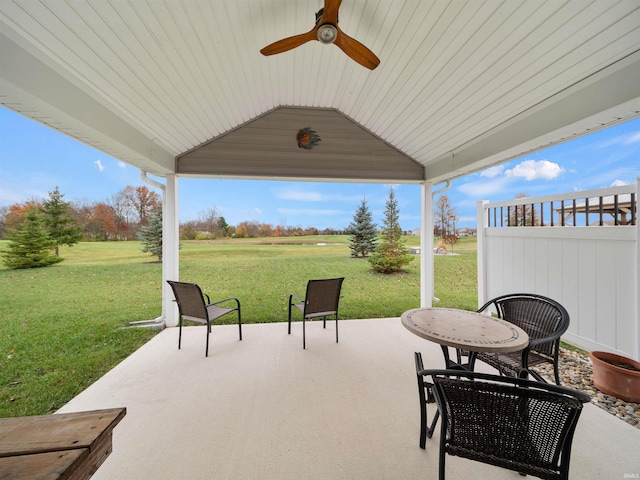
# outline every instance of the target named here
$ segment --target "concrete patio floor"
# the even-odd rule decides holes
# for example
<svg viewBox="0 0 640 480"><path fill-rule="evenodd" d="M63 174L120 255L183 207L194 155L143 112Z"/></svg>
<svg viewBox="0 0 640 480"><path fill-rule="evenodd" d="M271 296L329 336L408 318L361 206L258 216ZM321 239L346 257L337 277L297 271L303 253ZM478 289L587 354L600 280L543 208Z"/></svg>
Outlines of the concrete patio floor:
<svg viewBox="0 0 640 480"><path fill-rule="evenodd" d="M195 479L319 479L326 480L349 479L413 479L438 478L438 432L428 441L426 450L419 449L419 408L413 353L421 350L426 368L443 365L441 348L408 332L397 318L384 319L340 321L340 344L335 343L335 322L329 322L325 331L320 321L307 324L307 350L302 350L302 325L297 322L287 336L285 323L243 325L243 342L238 341L237 326L214 326L208 359L204 357L205 327L188 327L183 332L183 347L177 351L178 328L166 329L66 405L58 413L126 406L127 415L114 431L113 452L92 478L96 480ZM640 431L594 406L586 404L574 438L570 477L581 480L638 478L640 474ZM447 457L447 478L482 479L520 479L517 473L458 458ZM479 362L478 370L493 371ZM429 417L435 411L430 404Z"/></svg>

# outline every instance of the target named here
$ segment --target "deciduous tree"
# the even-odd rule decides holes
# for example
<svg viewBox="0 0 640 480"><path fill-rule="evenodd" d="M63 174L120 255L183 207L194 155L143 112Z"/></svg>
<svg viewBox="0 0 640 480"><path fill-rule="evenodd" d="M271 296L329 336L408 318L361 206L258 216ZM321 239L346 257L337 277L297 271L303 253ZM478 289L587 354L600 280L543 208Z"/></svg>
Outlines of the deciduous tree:
<svg viewBox="0 0 640 480"><path fill-rule="evenodd" d="M451 207L448 196L443 194L438 199L436 202L434 214L434 221L443 239L448 236L455 235L455 223L457 219L455 213L455 209Z"/></svg>
<svg viewBox="0 0 640 480"><path fill-rule="evenodd" d="M218 212L215 206L207 209L199 213L198 221L198 225L197 229L202 233L208 238L215 238L219 236L219 228L218 226L219 218Z"/></svg>
<svg viewBox="0 0 640 480"><path fill-rule="evenodd" d="M94 205L92 218L99 226L99 231L105 240L113 239L117 239L116 217L113 208L109 205L103 202L99 202Z"/></svg>
<svg viewBox="0 0 640 480"><path fill-rule="evenodd" d="M155 192L143 185L138 187L127 186L123 191L123 195L127 200L131 209L135 212L139 225L147 225L150 217L160 210L162 206L161 197Z"/></svg>
<svg viewBox="0 0 640 480"><path fill-rule="evenodd" d="M3 222L7 238L9 238L11 232L17 230L20 226L24 219L26 214L32 206L40 210L41 204L35 201L30 201L23 204L14 204L9 206L3 218Z"/></svg>
<svg viewBox="0 0 640 480"><path fill-rule="evenodd" d="M509 208L507 220L509 226L539 226L540 224L537 210L534 204L528 205L519 205ZM516 195L515 199L520 199L528 197L528 195L523 193Z"/></svg>
<svg viewBox="0 0 640 480"><path fill-rule="evenodd" d="M127 239L131 238L131 224L133 219L134 213L132 206L128 200L128 196L125 191L133 187L128 187L112 195L108 205L112 210L114 217L114 223L116 231L115 239Z"/></svg>

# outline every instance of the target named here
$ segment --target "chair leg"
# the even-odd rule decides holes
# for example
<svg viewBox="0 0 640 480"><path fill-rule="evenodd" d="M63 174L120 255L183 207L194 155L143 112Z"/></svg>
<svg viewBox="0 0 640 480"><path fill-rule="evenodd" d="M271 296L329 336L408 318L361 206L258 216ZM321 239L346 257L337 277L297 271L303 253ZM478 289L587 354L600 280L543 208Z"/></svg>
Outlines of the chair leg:
<svg viewBox="0 0 640 480"><path fill-rule="evenodd" d="M446 465L445 467L446 447L446 422L444 418L443 419L441 426L440 442L439 451L439 480L445 480L445 471Z"/></svg>
<svg viewBox="0 0 640 480"><path fill-rule="evenodd" d="M209 321L207 321L207 327L206 344L205 357L208 357L209 343L209 337L211 330L211 325Z"/></svg>
<svg viewBox="0 0 640 480"><path fill-rule="evenodd" d="M179 323L179 336L178 349L181 349L181 343L182 325L182 316L180 316Z"/></svg>
<svg viewBox="0 0 640 480"><path fill-rule="evenodd" d="M419 372L424 369L423 366L422 357L420 352L415 352L414 356L416 367L417 382L419 391L420 419L420 443L419 441L420 448L425 449L426 445L426 437L431 438L439 417L439 411L436 411L432 424L429 428L427 425L427 397L426 390L428 386Z"/></svg>
<svg viewBox="0 0 640 480"><path fill-rule="evenodd" d="M305 326L306 324L304 314L303 317L303 349L306 349L306 335Z"/></svg>
<svg viewBox="0 0 640 480"><path fill-rule="evenodd" d="M558 359L557 356L554 360L553 366L554 368L554 377L556 385L560 386L561 384L559 374L559 370Z"/></svg>
<svg viewBox="0 0 640 480"><path fill-rule="evenodd" d="M338 343L338 317L336 313L336 343Z"/></svg>
<svg viewBox="0 0 640 480"><path fill-rule="evenodd" d="M444 440L441 440L440 444L439 461L439 480L445 480L445 456L446 454ZM442 435L444 436L444 432Z"/></svg>
<svg viewBox="0 0 640 480"><path fill-rule="evenodd" d="M289 301L288 314L288 334L291 334L291 312L292 312L291 308L292 306L291 301L291 297Z"/></svg>
<svg viewBox="0 0 640 480"><path fill-rule="evenodd" d="M242 341L242 332L241 313L240 306L238 303L238 311L237 309L238 314L238 318L239 334L239 340Z"/></svg>
<svg viewBox="0 0 640 480"><path fill-rule="evenodd" d="M427 427L426 404L424 400L424 393L422 393L419 398L420 404L420 438L419 445L421 449L426 449ZM421 390L425 390L422 387Z"/></svg>

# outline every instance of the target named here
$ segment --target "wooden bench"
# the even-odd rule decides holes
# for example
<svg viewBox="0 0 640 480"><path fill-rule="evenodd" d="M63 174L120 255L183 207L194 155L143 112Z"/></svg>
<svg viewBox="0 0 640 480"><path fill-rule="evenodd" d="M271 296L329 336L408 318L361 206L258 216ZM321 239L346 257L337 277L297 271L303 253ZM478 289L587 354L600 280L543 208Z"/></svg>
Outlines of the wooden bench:
<svg viewBox="0 0 640 480"><path fill-rule="evenodd" d="M90 478L112 451L112 431L126 414L126 407L84 412L0 419L0 480L77 480Z"/></svg>

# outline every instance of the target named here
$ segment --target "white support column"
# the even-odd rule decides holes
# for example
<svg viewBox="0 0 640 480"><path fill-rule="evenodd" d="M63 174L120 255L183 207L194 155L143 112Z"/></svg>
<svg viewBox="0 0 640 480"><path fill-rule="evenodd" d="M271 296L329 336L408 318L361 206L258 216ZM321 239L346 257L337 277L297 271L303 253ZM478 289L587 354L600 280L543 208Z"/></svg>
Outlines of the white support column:
<svg viewBox="0 0 640 480"><path fill-rule="evenodd" d="M434 296L434 265L433 242L433 205L432 184L426 182L421 184L421 226L420 230L421 242L420 265L420 305L422 308L431 307Z"/></svg>
<svg viewBox="0 0 640 480"><path fill-rule="evenodd" d="M476 220L477 242L477 261L478 305L479 309L487 300L487 278L486 263L485 240L485 227L488 227L488 217L485 212L485 205L490 202L486 201L479 201L477 204Z"/></svg>
<svg viewBox="0 0 640 480"><path fill-rule="evenodd" d="M179 280L179 230L178 207L178 182L175 174L166 175L166 186L165 195L163 201L163 257L162 280L162 295L163 313L165 316L166 327L175 327L178 323L178 315L177 306L173 300L173 294L166 280Z"/></svg>

